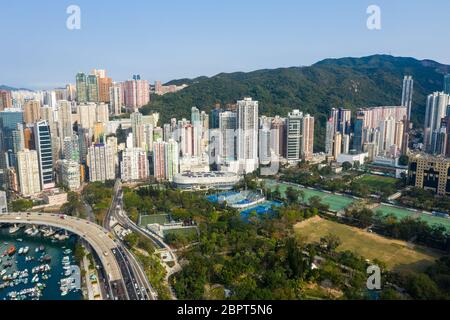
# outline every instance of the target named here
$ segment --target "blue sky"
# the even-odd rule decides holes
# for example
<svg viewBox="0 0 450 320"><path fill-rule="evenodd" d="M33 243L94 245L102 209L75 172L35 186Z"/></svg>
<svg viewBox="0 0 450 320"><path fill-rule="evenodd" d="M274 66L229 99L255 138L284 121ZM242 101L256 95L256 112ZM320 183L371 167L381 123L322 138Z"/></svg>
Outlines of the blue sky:
<svg viewBox="0 0 450 320"><path fill-rule="evenodd" d="M0 52L0 84L32 88L50 88L74 81L75 74L80 71L88 72L93 68L105 68L115 80L125 80L137 73L152 81L159 79L166 81L179 78L206 75L210 76L222 72L249 71L257 69L309 65L328 57L361 56L380 53L431 59L450 64L449 17L450 1L446 0L347 0L343 1L329 0L179 0L164 1L142 0L113 1L109 0L42 0L38 1L18 0L0 0L0 26L2 41ZM372 3L381 7L382 29L378 31L369 31L366 26L366 9ZM69 31L66 27L66 8L73 3L81 7L81 30Z"/></svg>

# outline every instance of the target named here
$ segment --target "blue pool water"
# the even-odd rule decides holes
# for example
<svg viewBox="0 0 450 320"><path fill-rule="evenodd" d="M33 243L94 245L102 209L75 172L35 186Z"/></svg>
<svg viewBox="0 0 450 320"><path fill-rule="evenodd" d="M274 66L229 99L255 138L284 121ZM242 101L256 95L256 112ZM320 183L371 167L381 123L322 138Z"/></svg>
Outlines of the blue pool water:
<svg viewBox="0 0 450 320"><path fill-rule="evenodd" d="M247 209L240 212L241 216L245 219L248 219L249 215L253 212L256 212L257 216L270 216L274 213L273 211L273 207L281 207L283 204L281 202L275 201L268 201L264 203Z"/></svg>

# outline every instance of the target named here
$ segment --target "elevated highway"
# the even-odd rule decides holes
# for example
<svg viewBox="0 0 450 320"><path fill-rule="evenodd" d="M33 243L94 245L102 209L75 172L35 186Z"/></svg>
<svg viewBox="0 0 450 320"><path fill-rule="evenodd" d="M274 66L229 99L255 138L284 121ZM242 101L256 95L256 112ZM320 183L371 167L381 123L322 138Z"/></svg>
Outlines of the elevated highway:
<svg viewBox="0 0 450 320"><path fill-rule="evenodd" d="M47 226L66 230L79 236L87 242L97 254L102 264L105 273L110 283L117 285L123 286L123 278L120 266L116 259L116 253L118 249L117 243L110 237L110 233L105 229L98 225L82 219L55 214L39 213L10 213L6 214L0 214L0 224L15 224L34 225ZM116 297L113 292L112 298L128 298L126 297Z"/></svg>

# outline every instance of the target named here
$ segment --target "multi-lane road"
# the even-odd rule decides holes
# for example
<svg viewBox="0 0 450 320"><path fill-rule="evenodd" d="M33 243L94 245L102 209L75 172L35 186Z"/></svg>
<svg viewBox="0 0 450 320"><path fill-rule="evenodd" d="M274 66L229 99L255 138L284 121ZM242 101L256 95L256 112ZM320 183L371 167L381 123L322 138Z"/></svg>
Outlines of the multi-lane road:
<svg viewBox="0 0 450 320"><path fill-rule="evenodd" d="M157 295L149 282L148 278L143 267L133 254L120 239L117 239L118 248L115 253L121 267L124 278L125 285L130 295L130 299L135 300L153 300L157 299ZM125 219L122 209L122 193L120 180L117 180L114 189L113 200L104 220L103 224L104 228L112 232L112 226L114 222L119 223L122 227L136 231L129 226L128 219Z"/></svg>
<svg viewBox="0 0 450 320"><path fill-rule="evenodd" d="M66 230L77 235L87 242L97 254L100 264L100 273L103 279L103 290L107 295L107 299L118 300L157 300L157 294L150 283L143 267L135 256L122 241L120 237L114 238L113 223L117 222L123 227L151 239L157 247L162 248L166 246L162 241L148 234L132 222L124 212L123 208L121 182L117 179L114 189L114 197L103 223L103 227L91 221L59 214L37 213L9 213L0 215L0 224L21 224L49 226Z"/></svg>

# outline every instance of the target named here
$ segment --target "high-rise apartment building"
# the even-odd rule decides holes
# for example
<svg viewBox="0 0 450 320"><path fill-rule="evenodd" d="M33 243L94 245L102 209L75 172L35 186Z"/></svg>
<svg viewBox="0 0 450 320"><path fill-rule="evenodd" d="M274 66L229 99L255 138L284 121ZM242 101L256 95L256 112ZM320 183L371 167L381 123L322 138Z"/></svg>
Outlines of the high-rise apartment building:
<svg viewBox="0 0 450 320"><path fill-rule="evenodd" d="M87 159L87 163L89 170L89 179L92 183L97 181L104 182L110 180L114 180L116 176L115 173L115 156L113 147L109 145L101 144L96 144L91 146L88 150Z"/></svg>
<svg viewBox="0 0 450 320"><path fill-rule="evenodd" d="M448 74L444 76L444 93L445 93L450 95L450 74Z"/></svg>
<svg viewBox="0 0 450 320"><path fill-rule="evenodd" d="M277 116L272 119L271 130L271 148L277 157L284 157L286 154L286 120Z"/></svg>
<svg viewBox="0 0 450 320"><path fill-rule="evenodd" d="M105 103L110 103L111 99L110 92L111 87L112 89L113 83L112 78L103 77L99 77L98 80L99 97L99 101Z"/></svg>
<svg viewBox="0 0 450 320"><path fill-rule="evenodd" d="M88 75L87 78L86 88L87 90L87 100L90 102L95 102L93 103L99 102L99 84L98 77L95 75Z"/></svg>
<svg viewBox="0 0 450 320"><path fill-rule="evenodd" d="M261 165L269 165L272 159L271 140L271 121L267 121L267 122L263 120L260 125L259 132L259 160Z"/></svg>
<svg viewBox="0 0 450 320"><path fill-rule="evenodd" d="M308 114L306 114L302 120L302 138L301 159L308 161L312 160L313 156L314 148L314 144L315 122L315 118Z"/></svg>
<svg viewBox="0 0 450 320"><path fill-rule="evenodd" d="M0 90L0 111L2 111L5 109L12 108L13 104L12 103L12 96L10 91L6 90Z"/></svg>
<svg viewBox="0 0 450 320"><path fill-rule="evenodd" d="M77 108L77 112L79 117L79 126L86 129L93 129L95 124L97 121L97 105L94 103L89 103L81 105L80 104Z"/></svg>
<svg viewBox="0 0 450 320"><path fill-rule="evenodd" d="M139 109L149 103L150 99L150 91L149 82L145 80L139 80L130 80L123 83L124 104L128 109L133 110Z"/></svg>
<svg viewBox="0 0 450 320"><path fill-rule="evenodd" d="M245 98L245 99L237 102L237 156L239 163L240 171L246 173L254 172L259 167L258 152L258 130L259 108L258 101L254 101L250 98Z"/></svg>
<svg viewBox="0 0 450 320"><path fill-rule="evenodd" d="M174 176L179 173L179 152L178 143L174 140L170 138L169 142L165 142L160 139L154 143L153 155L154 175L157 180L160 181L166 180L167 181L173 181Z"/></svg>
<svg viewBox="0 0 450 320"><path fill-rule="evenodd" d="M413 96L414 81L412 77L413 76L405 76L403 81L402 100L401 105L407 108L407 117L408 121L411 121L411 112L412 108Z"/></svg>
<svg viewBox="0 0 450 320"><path fill-rule="evenodd" d="M432 143L433 135L439 131L442 119L446 117L447 109L450 104L450 96L442 92L436 92L428 96L427 101L425 116L424 131L424 145L426 150L430 152L432 148Z"/></svg>
<svg viewBox="0 0 450 320"><path fill-rule="evenodd" d="M74 161L78 163L80 163L80 153L79 140L79 136L75 134L74 133L71 137L67 137L64 139L63 148L63 157L65 160L69 160Z"/></svg>
<svg viewBox="0 0 450 320"><path fill-rule="evenodd" d="M114 83L110 88L110 99L109 97L110 105L110 113L116 116L120 115L122 112L122 107L124 106L123 102L122 89L122 85L119 83Z"/></svg>
<svg viewBox="0 0 450 320"><path fill-rule="evenodd" d="M88 102L87 83L87 78L86 74L82 73L78 73L76 76L76 85L77 99L78 103L86 103Z"/></svg>
<svg viewBox="0 0 450 320"><path fill-rule="evenodd" d="M81 186L81 180L80 165L77 161L69 160L62 160L60 161L61 169L61 174L62 184L70 190L73 191L77 191Z"/></svg>
<svg viewBox="0 0 450 320"><path fill-rule="evenodd" d="M37 151L26 149L18 152L17 157L17 173L19 180L20 192L23 196L27 197L35 195L41 192L41 182Z"/></svg>
<svg viewBox="0 0 450 320"><path fill-rule="evenodd" d="M337 160L339 155L342 153L342 135L340 132L336 132L334 139L333 150L333 154L332 154L334 159Z"/></svg>
<svg viewBox="0 0 450 320"><path fill-rule="evenodd" d="M29 100L31 101L27 101L24 105L24 122L27 124L31 124L36 122L40 120L40 113L41 105L40 101L36 100Z"/></svg>
<svg viewBox="0 0 450 320"><path fill-rule="evenodd" d="M72 114L72 107L70 102L65 100L62 100L58 102L58 110L57 110L59 129L59 136L63 142L66 137L70 137L73 135Z"/></svg>
<svg viewBox="0 0 450 320"><path fill-rule="evenodd" d="M333 117L329 117L327 122L326 125L326 129L325 148L325 153L329 156L331 156L333 153L333 149L335 132L335 128L334 121Z"/></svg>
<svg viewBox="0 0 450 320"><path fill-rule="evenodd" d="M138 148L128 148L123 151L122 155L121 170L121 179L124 181L129 182L133 181L144 180L149 177L149 163L147 153L144 149Z"/></svg>
<svg viewBox="0 0 450 320"><path fill-rule="evenodd" d="M219 114L219 127L220 131L219 144L219 156L222 161L226 162L235 161L237 157L236 151L236 147L237 119L237 112L226 111Z"/></svg>

